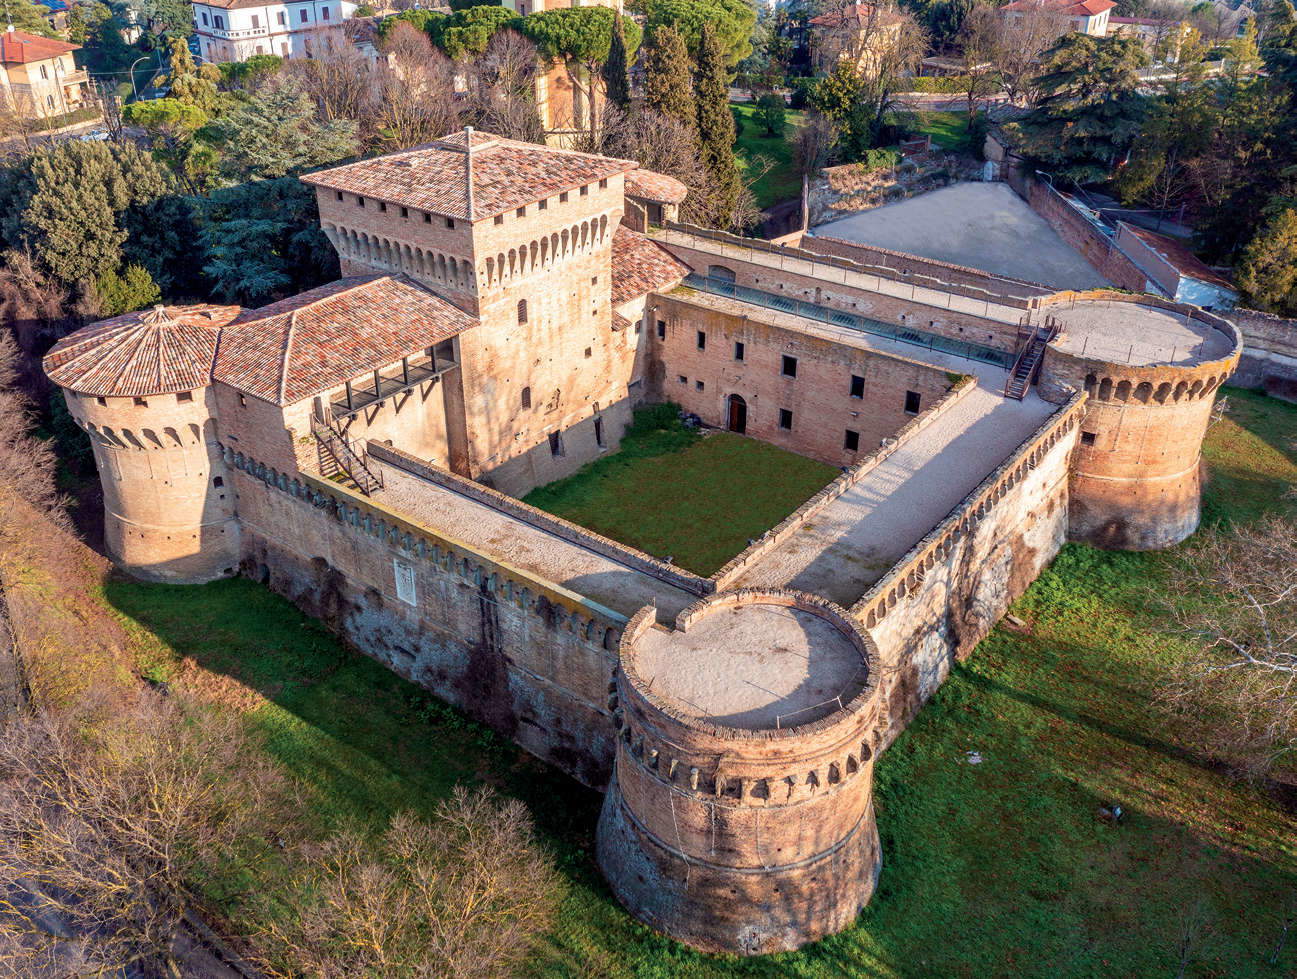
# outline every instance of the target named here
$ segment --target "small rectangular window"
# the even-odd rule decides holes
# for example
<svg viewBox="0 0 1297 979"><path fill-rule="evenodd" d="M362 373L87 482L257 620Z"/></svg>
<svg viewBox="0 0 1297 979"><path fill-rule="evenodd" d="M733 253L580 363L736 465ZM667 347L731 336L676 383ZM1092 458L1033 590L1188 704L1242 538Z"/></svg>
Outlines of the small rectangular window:
<svg viewBox="0 0 1297 979"><path fill-rule="evenodd" d="M706 335L704 331L700 330L697 333L697 348L700 350L705 350L706 346Z"/></svg>
<svg viewBox="0 0 1297 979"><path fill-rule="evenodd" d="M792 430L793 416L791 411L786 409L779 409L779 428L785 430Z"/></svg>
<svg viewBox="0 0 1297 979"><path fill-rule="evenodd" d="M432 215L424 211L423 216L424 223L432 223Z"/></svg>
<svg viewBox="0 0 1297 979"><path fill-rule="evenodd" d="M308 13L305 9L300 12L300 22L304 23L308 22Z"/></svg>
<svg viewBox="0 0 1297 979"><path fill-rule="evenodd" d="M107 402L105 397L101 396L96 398L97 404L101 406L106 406Z"/></svg>
<svg viewBox="0 0 1297 979"><path fill-rule="evenodd" d="M579 190L580 196L588 196L589 186L584 184Z"/></svg>
<svg viewBox="0 0 1297 979"><path fill-rule="evenodd" d="M286 26L286 16L284 12L279 12L277 15L277 23L282 26Z"/></svg>
<svg viewBox="0 0 1297 979"><path fill-rule="evenodd" d="M697 380L695 383L695 387L697 391L705 391L705 383L701 380Z"/></svg>
<svg viewBox="0 0 1297 979"><path fill-rule="evenodd" d="M454 219L450 217L445 217L445 224L446 228L451 229L455 229L455 223Z"/></svg>
<svg viewBox="0 0 1297 979"><path fill-rule="evenodd" d="M1081 434L1081 444L1088 446L1094 445L1096 440L1096 434L1092 432L1083 432Z"/></svg>
<svg viewBox="0 0 1297 979"><path fill-rule="evenodd" d="M344 194L340 191L336 191L336 201L344 201Z"/></svg>
<svg viewBox="0 0 1297 979"><path fill-rule="evenodd" d="M905 397L905 412L911 414L917 414L920 409L921 395L917 392L911 391L907 391Z"/></svg>
<svg viewBox="0 0 1297 979"><path fill-rule="evenodd" d="M666 331L666 322L662 320L658 320L656 329L658 339L665 339Z"/></svg>
<svg viewBox="0 0 1297 979"><path fill-rule="evenodd" d="M504 222L504 214L499 214L494 217L493 222L496 225L502 225Z"/></svg>
<svg viewBox="0 0 1297 979"><path fill-rule="evenodd" d="M387 203L383 201L378 201L378 210L381 212L387 212Z"/></svg>
<svg viewBox="0 0 1297 979"><path fill-rule="evenodd" d="M688 378L684 375L678 375L678 383L684 385L688 383Z"/></svg>
<svg viewBox="0 0 1297 979"><path fill-rule="evenodd" d="M146 399L141 397L133 397L133 405L141 407L147 407L148 403Z"/></svg>
<svg viewBox="0 0 1297 979"><path fill-rule="evenodd" d="M193 396L192 392L185 391L177 393L177 401L181 403L192 402L193 400Z"/></svg>
<svg viewBox="0 0 1297 979"><path fill-rule="evenodd" d="M409 212L407 207L401 207L400 211L402 219L409 219Z"/></svg>
<svg viewBox="0 0 1297 979"><path fill-rule="evenodd" d="M591 285L594 286L598 284L598 275L591 277Z"/></svg>
<svg viewBox="0 0 1297 979"><path fill-rule="evenodd" d="M742 342L735 342L734 347L734 359L737 361L743 361L745 358L745 344Z"/></svg>
<svg viewBox="0 0 1297 979"><path fill-rule="evenodd" d="M548 201L542 198L537 204L538 210L546 210L548 206Z"/></svg>
<svg viewBox="0 0 1297 979"><path fill-rule="evenodd" d="M219 488L224 486L223 477L218 475L218 476L213 477L213 486Z"/></svg>
<svg viewBox="0 0 1297 979"><path fill-rule="evenodd" d="M607 177L599 181L599 189L607 189L608 185Z"/></svg>
<svg viewBox="0 0 1297 979"><path fill-rule="evenodd" d="M859 448L859 432L851 430L846 430L844 440L844 450L851 452L856 452Z"/></svg>
<svg viewBox="0 0 1297 979"><path fill-rule="evenodd" d="M859 399L864 397L864 388L865 380L862 376L852 375L850 382L850 397Z"/></svg>
<svg viewBox="0 0 1297 979"><path fill-rule="evenodd" d="M516 209L516 217L521 218L526 216L526 207L521 207Z"/></svg>
<svg viewBox="0 0 1297 979"><path fill-rule="evenodd" d="M795 378L797 374L797 358L783 354L781 372L784 377Z"/></svg>
<svg viewBox="0 0 1297 979"><path fill-rule="evenodd" d="M365 208L365 198L362 196L357 196L356 202L358 207Z"/></svg>
<svg viewBox="0 0 1297 979"><path fill-rule="evenodd" d="M321 9L321 14L322 20L328 21L330 18L330 9L326 7Z"/></svg>
<svg viewBox="0 0 1297 979"><path fill-rule="evenodd" d="M244 394L239 393L238 398L240 406L246 406L247 404L246 398Z"/></svg>
<svg viewBox="0 0 1297 979"><path fill-rule="evenodd" d="M560 457L564 455L563 443L561 433L557 432L551 432L548 436L550 450L553 457Z"/></svg>
<svg viewBox="0 0 1297 979"><path fill-rule="evenodd" d="M566 203L568 200L568 192L561 192L559 196L559 203Z"/></svg>

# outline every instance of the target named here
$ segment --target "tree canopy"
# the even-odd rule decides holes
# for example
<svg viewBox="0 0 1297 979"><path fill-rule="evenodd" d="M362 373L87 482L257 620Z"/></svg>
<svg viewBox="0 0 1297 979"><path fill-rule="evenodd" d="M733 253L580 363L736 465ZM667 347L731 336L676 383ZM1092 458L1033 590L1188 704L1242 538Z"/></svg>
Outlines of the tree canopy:
<svg viewBox="0 0 1297 979"><path fill-rule="evenodd" d="M631 58L638 49L641 34L638 25L628 18L619 18L612 9L600 6L559 8L538 12L521 19L518 31L534 42L543 57L578 64L592 70L598 70L607 62L611 50L614 25L620 20L626 53Z"/></svg>
<svg viewBox="0 0 1297 979"><path fill-rule="evenodd" d="M703 27L709 26L719 44L726 65L733 67L753 52L751 40L756 20L756 10L748 0L642 0L641 8L645 17L644 28L647 33L660 26L671 26L681 33L692 57L697 60L700 55Z"/></svg>

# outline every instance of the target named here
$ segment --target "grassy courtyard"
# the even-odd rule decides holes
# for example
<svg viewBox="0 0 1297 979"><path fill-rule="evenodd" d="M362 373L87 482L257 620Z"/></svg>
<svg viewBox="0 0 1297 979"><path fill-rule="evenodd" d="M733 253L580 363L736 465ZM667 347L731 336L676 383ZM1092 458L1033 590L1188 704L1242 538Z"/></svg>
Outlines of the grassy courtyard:
<svg viewBox="0 0 1297 979"><path fill-rule="evenodd" d="M533 975L681 979L693 977L990 976L1290 976L1297 972L1297 940L1270 964L1286 914L1297 904L1297 818L1245 784L1232 781L1178 744L1150 705L1170 644L1145 598L1148 583L1174 573L1177 554L1115 554L1070 544L1014 609L1032 627L1027 635L997 628L877 764L877 802L885 862L878 893L853 929L797 953L749 961L701 956L649 932L616 905L594 868L592 846L599 799L365 658L345 650L317 624L252 582L237 580L190 588L111 581L104 597L147 642L150 669L245 712L248 723L268 733L270 750L305 781L302 803L323 827L345 818L376 826L397 809L428 813L454 782L487 782L528 802L566 880L561 919L533 963ZM1230 390L1231 413L1211 431L1207 454L1213 469L1207 509L1211 520L1246 520L1291 504L1282 493L1297 481L1297 407ZM628 498L660 493L658 506L689 507L708 494L679 479L696 459L751 468L731 474L725 497L747 507L764 479L756 462L713 437L629 460L646 478L632 490L618 474L575 477L590 508L600 499L642 524L654 505ZM1130 816L1119 829L1096 820L1095 808L1110 801L1124 805ZM693 509L689 534L712 535L710 511ZM965 758L975 749L984 761L974 767Z"/></svg>
<svg viewBox="0 0 1297 979"><path fill-rule="evenodd" d="M683 427L676 418L676 406L667 405L639 410L618 452L600 458L572 476L537 489L524 498L527 503L661 558L669 555L678 566L708 576L745 548L748 541L776 524L837 475L838 470L766 443L725 432L713 432L704 436Z"/></svg>
<svg viewBox="0 0 1297 979"><path fill-rule="evenodd" d="M764 171L751 185L758 208L766 209L782 201L799 198L801 193L801 179L794 164L792 146L789 139L795 128L804 124L804 113L790 110L786 114L787 128L782 136L768 136L763 127L755 118L755 103L731 103L731 109L742 128L735 145L736 155L743 170L748 174Z"/></svg>

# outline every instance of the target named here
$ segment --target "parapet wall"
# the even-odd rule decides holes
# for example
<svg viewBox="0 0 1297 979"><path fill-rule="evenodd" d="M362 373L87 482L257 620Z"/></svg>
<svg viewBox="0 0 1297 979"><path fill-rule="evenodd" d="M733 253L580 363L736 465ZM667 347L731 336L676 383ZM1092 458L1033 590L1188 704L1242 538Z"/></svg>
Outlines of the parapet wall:
<svg viewBox="0 0 1297 979"><path fill-rule="evenodd" d="M1261 390L1274 397L1297 403L1297 320L1243 308L1236 308L1225 316L1236 325L1243 335L1244 345L1237 371L1232 382L1237 385Z"/></svg>
<svg viewBox="0 0 1297 979"><path fill-rule="evenodd" d="M945 679L953 662L967 656L1055 555L1067 538L1070 459L1087 398L1080 392L1046 422L862 596L850 610L879 646L882 708L880 746L890 744Z"/></svg>
<svg viewBox="0 0 1297 979"><path fill-rule="evenodd" d="M339 485L301 473L281 473L226 447L225 457L238 486L244 572L289 598L363 652L516 741L528 751L591 786L603 787L611 772L614 731L608 697L617 644L627 619L619 613L415 522Z"/></svg>
<svg viewBox="0 0 1297 979"><path fill-rule="evenodd" d="M534 507L497 490L425 462L399 449L372 441L368 445L368 456L382 465L396 468L438 485L444 486L463 496L519 519L561 539L608 557L696 595L708 595L716 589L712 581L669 564L652 556Z"/></svg>
<svg viewBox="0 0 1297 979"><path fill-rule="evenodd" d="M975 389L977 385L971 377L947 391L936 403L903 426L881 446L836 478L713 574L711 579L717 590L723 590L736 581L774 549L780 546L829 505L885 461L912 438L919 434Z"/></svg>
<svg viewBox="0 0 1297 979"><path fill-rule="evenodd" d="M684 632L709 615L732 615L757 605L791 608L828 621L857 653L869 675L857 693L842 708L803 726L753 729L724 726L685 712L659 697L636 667L636 652L655 623L651 608L638 613L625 631L619 649L616 776L605 799L598 834L598 861L620 901L649 925L707 951L752 954L791 949L847 927L873 894L881 855L871 802L877 704L876 650L871 640L842 609L818 597L795 592L744 590L717 595L679 613L675 631Z"/></svg>

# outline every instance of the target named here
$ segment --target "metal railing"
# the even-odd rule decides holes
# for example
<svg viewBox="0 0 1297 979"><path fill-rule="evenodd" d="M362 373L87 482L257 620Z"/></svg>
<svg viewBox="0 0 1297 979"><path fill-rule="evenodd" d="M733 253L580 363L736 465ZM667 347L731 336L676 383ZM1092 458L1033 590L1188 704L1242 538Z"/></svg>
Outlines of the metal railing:
<svg viewBox="0 0 1297 979"><path fill-rule="evenodd" d="M346 438L333 428L313 418L311 422L311 430L322 450L328 453L338 467L358 488L366 496L371 496L376 489L382 489L384 485L381 473L371 470L359 454L354 451Z"/></svg>
<svg viewBox="0 0 1297 979"><path fill-rule="evenodd" d="M372 376L362 385L349 381L344 386L343 398L331 402L333 417L339 418L354 414L369 406L436 378L457 366L457 361L444 344L434 348L430 348L420 355L402 358L396 373L383 374L380 370L373 371Z"/></svg>
<svg viewBox="0 0 1297 979"><path fill-rule="evenodd" d="M724 296L907 344L1009 369L1016 359L1013 353L970 342L953 339L924 331L890 324L860 315L795 298L739 285L732 281L693 274L684 279L685 285L703 292Z"/></svg>

